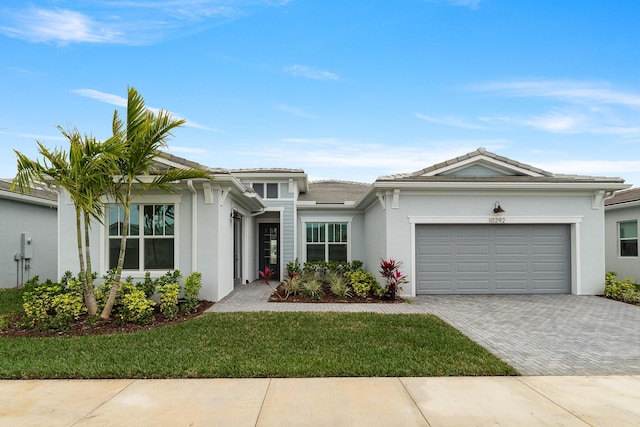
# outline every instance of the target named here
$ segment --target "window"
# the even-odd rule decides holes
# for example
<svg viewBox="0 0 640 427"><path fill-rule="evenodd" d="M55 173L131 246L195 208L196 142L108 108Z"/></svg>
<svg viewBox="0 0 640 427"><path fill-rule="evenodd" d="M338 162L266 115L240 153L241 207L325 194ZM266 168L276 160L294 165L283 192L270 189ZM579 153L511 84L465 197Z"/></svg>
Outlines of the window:
<svg viewBox="0 0 640 427"><path fill-rule="evenodd" d="M622 257L638 257L638 238L637 221L627 221L618 223L619 229L620 255Z"/></svg>
<svg viewBox="0 0 640 427"><path fill-rule="evenodd" d="M306 223L306 261L348 261L348 223L315 223Z"/></svg>
<svg viewBox="0 0 640 427"><path fill-rule="evenodd" d="M154 270L173 270L175 265L175 206L171 204L150 204L148 205L131 205L129 226L124 264L124 269L141 271ZM108 220L109 244L109 269L117 267L122 235L124 218L124 207L120 205L109 205Z"/></svg>
<svg viewBox="0 0 640 427"><path fill-rule="evenodd" d="M251 186L261 198L265 198L265 194L267 199L275 199L279 198L279 185L276 183L255 183ZM264 191L266 186L266 192Z"/></svg>

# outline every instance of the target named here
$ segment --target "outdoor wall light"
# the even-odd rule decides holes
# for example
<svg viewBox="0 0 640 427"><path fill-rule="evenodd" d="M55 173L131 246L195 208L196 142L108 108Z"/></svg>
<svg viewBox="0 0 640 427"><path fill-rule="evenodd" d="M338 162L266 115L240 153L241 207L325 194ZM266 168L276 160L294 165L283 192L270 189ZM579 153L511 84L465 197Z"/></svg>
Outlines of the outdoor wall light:
<svg viewBox="0 0 640 427"><path fill-rule="evenodd" d="M500 205L499 201L496 201L494 207L493 212L496 214L504 213L505 211Z"/></svg>
<svg viewBox="0 0 640 427"><path fill-rule="evenodd" d="M240 213L240 212L235 209L233 209L231 213L231 218L234 220L240 220L242 217Z"/></svg>

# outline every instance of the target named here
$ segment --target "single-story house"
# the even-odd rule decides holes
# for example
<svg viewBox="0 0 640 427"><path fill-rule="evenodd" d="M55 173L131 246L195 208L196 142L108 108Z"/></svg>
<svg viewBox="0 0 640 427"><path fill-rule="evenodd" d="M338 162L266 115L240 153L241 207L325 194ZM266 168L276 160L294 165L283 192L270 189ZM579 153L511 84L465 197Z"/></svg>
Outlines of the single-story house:
<svg viewBox="0 0 640 427"><path fill-rule="evenodd" d="M638 223L640 219L640 188L634 188L617 192L613 196L605 201L605 235L607 236L605 248L605 262L606 270L617 273L619 279L630 278L636 283L640 283L640 259L638 255Z"/></svg>
<svg viewBox="0 0 640 427"><path fill-rule="evenodd" d="M0 212L4 223L0 229L0 275L0 288L6 288L19 286L34 276L39 276L41 281L48 279L56 280L59 276L57 274L57 192L44 187L35 188L29 193L22 195L17 191L10 191L11 180L0 179Z"/></svg>
<svg viewBox="0 0 640 427"><path fill-rule="evenodd" d="M270 266L281 280L286 272L286 264L298 258L301 263L314 260L362 260L366 269L377 274L380 258L401 260L409 280L401 295L436 294L567 293L586 295L602 293L604 270L604 200L614 192L628 187L622 179L554 174L481 149L412 173L380 177L372 184L333 181L311 182L301 169L249 169L233 170L209 168L169 154L160 154L156 161L166 167L200 167L211 172L213 181L197 179L175 183L175 193L152 192L136 196L124 274L142 279L146 270L157 276L177 268L185 275L197 270L203 275L202 297L216 301L230 293L235 285L257 279L258 271ZM116 264L123 217L117 205L110 205L103 226L93 227L93 264L101 274ZM64 194L59 203L60 246L58 271L77 270L73 206Z"/></svg>

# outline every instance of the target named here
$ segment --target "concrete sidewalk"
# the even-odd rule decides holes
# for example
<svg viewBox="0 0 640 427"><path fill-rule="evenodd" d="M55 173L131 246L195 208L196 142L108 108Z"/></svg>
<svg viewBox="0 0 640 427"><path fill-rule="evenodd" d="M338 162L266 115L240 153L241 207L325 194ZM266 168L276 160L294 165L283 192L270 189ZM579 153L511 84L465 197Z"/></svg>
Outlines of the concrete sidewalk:
<svg viewBox="0 0 640 427"><path fill-rule="evenodd" d="M5 426L334 426L493 426L497 425L518 426L560 425L565 426L637 426L640 419L640 376L605 376L601 377L473 377L417 378L203 379L175 380L66 380L0 381L0 425Z"/></svg>

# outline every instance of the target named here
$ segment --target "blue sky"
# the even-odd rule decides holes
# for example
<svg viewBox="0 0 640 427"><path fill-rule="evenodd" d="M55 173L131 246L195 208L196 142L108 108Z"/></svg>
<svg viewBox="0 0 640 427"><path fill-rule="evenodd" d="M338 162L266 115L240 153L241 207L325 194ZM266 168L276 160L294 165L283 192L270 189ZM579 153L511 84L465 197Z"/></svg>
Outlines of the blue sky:
<svg viewBox="0 0 640 427"><path fill-rule="evenodd" d="M371 183L379 175L414 171L482 147L495 153L557 173L619 176L638 187L640 183L640 2L636 0L597 1L590 0L200 0L3 0L0 6L0 93L0 178L15 176L15 149L36 158L36 139L51 147L67 147L55 125L71 126L104 140L110 136L113 110L123 108L128 85L137 88L149 107L166 109L187 121L170 142L170 153L210 166L230 168L272 167L303 168L312 179L338 179Z"/></svg>

